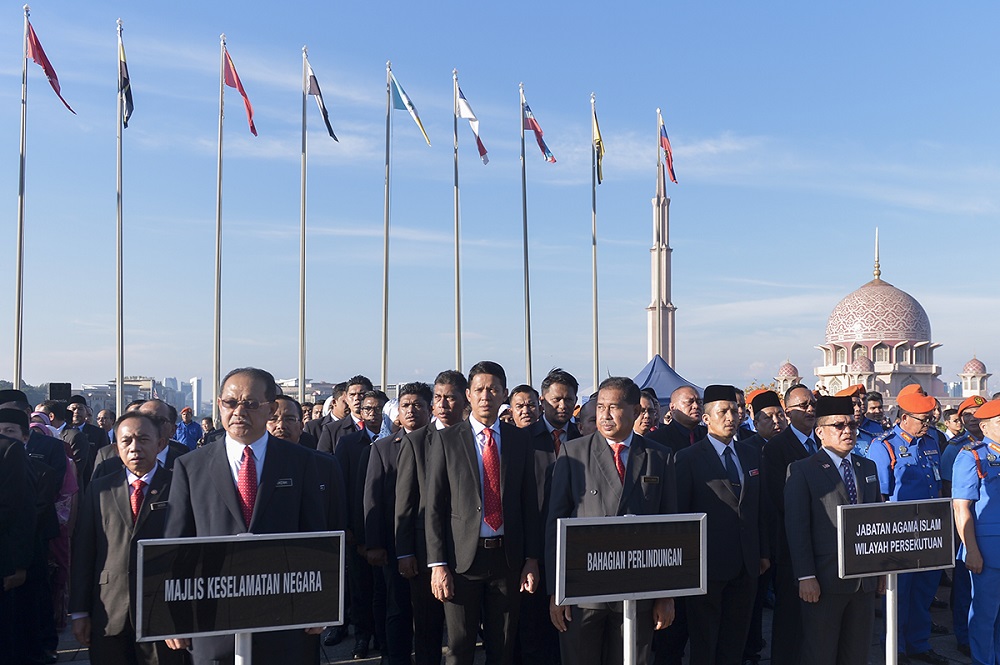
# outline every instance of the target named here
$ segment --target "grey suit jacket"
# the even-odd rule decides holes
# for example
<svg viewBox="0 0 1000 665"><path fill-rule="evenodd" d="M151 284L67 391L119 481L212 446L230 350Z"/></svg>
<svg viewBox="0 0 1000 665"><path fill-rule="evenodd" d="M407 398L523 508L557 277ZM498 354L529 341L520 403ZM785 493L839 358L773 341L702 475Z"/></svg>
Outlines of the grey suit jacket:
<svg viewBox="0 0 1000 665"><path fill-rule="evenodd" d="M467 420L440 431L436 444L432 446L427 468L427 554L429 562L445 562L459 575L469 570L476 555L484 509L478 459L472 427ZM533 455L524 431L501 422L500 433L501 496L504 522L504 549L509 569L520 571L526 558L540 559L542 552Z"/></svg>
<svg viewBox="0 0 1000 665"><path fill-rule="evenodd" d="M877 578L840 579L838 573L837 506L850 504L847 491L839 472L825 451L821 450L806 459L794 462L790 465L784 491L784 516L793 572L796 579L812 576L816 577L821 589L821 602L825 593L853 593L861 587L866 591L874 591ZM850 457L857 487L859 503L873 503L882 501L875 462L851 453Z"/></svg>
<svg viewBox="0 0 1000 665"><path fill-rule="evenodd" d="M676 483L672 452L637 435L633 435L627 459L624 486L621 481L614 460L614 454L606 439L599 432L571 441L564 445L552 473L552 484L545 530L545 548L546 570L555 571L557 521L561 518L668 514L677 512ZM547 581L548 593L552 595L555 591L555 575L549 575Z"/></svg>
<svg viewBox="0 0 1000 665"><path fill-rule="evenodd" d="M127 627L135 627L136 548L137 540L163 537L172 472L160 466L154 475L136 521L133 526L130 492L123 467L115 473L94 479L82 501L74 534L69 612L89 612L93 631L109 636L121 634Z"/></svg>
<svg viewBox="0 0 1000 665"><path fill-rule="evenodd" d="M397 556L415 556L419 566L425 566L427 562L425 519L427 497L426 484L426 461L429 456L428 452L437 439L437 427L433 423L405 435L401 441L397 464L395 511L395 540Z"/></svg>

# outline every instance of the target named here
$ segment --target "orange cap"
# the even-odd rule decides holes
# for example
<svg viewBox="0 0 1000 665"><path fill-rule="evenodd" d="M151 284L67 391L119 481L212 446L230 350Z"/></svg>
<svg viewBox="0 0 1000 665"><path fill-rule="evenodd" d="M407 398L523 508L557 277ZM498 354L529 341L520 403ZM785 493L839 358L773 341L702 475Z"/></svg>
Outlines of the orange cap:
<svg viewBox="0 0 1000 665"><path fill-rule="evenodd" d="M976 395L968 398L963 401L958 408L958 414L960 418L964 410L971 409L977 409L987 403L987 401L984 397Z"/></svg>
<svg viewBox="0 0 1000 665"><path fill-rule="evenodd" d="M1000 399L987 402L979 408L976 414L977 419L982 420L990 419L995 417L1000 416Z"/></svg>
<svg viewBox="0 0 1000 665"><path fill-rule="evenodd" d="M900 393L897 398L897 403L902 410L908 413L915 414L922 414L929 413L934 410L937 402L934 398L915 391L911 391L905 394Z"/></svg>
<svg viewBox="0 0 1000 665"><path fill-rule="evenodd" d="M759 388L749 392L746 396L746 404L752 404L753 400L762 393L767 392L767 389Z"/></svg>
<svg viewBox="0 0 1000 665"><path fill-rule="evenodd" d="M906 386L899 391L897 398L905 395L912 394L926 395L926 394L922 387L918 384L914 383Z"/></svg>
<svg viewBox="0 0 1000 665"><path fill-rule="evenodd" d="M854 397L860 395L865 395L867 392L863 384L855 384L844 389L836 393L834 396L839 397Z"/></svg>

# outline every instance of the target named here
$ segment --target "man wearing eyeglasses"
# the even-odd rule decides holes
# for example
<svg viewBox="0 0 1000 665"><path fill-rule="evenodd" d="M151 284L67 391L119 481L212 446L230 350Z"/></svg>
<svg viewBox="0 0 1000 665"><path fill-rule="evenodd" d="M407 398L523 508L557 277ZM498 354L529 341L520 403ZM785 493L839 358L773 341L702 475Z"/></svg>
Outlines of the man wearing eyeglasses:
<svg viewBox="0 0 1000 665"><path fill-rule="evenodd" d="M266 423L276 409L277 387L271 374L258 368L242 368L231 371L223 380L217 402L225 436L180 458L175 465L164 537L168 538L321 531L326 525L325 499L321 494L319 477L313 454L309 450L272 436L267 432ZM318 641L308 639L308 634L319 634L319 629L295 630L253 633L252 650L255 660L262 663L317 663ZM194 665L208 665L214 662L234 662L234 639L232 635L166 641L172 649L191 648Z"/></svg>
<svg viewBox="0 0 1000 665"><path fill-rule="evenodd" d="M816 400L811 390L803 384L789 387L784 396L785 409L790 425L765 444L762 450L762 472L765 491L768 498L769 532L773 540L775 604L772 627L772 662L776 665L797 665L800 661L799 652L802 639L800 603L796 581L793 574L785 529L784 491L788 467L791 463L809 457L819 449L814 432L816 417Z"/></svg>
<svg viewBox="0 0 1000 665"><path fill-rule="evenodd" d="M157 423L162 444L157 455L159 463L168 470L172 470L177 459L189 451L186 445L171 438L175 430L173 418L176 413L170 405L159 399L152 399L144 402L139 406L135 410L150 416ZM111 443L97 451L92 475L93 479L114 473L122 468L119 450L116 443Z"/></svg>
<svg viewBox="0 0 1000 665"><path fill-rule="evenodd" d="M349 588L351 596L351 622L354 626L355 637L354 658L359 659L367 658L371 639L374 635L378 644L385 645L385 590L381 575L376 577L364 554L364 536L363 493L371 444L377 439L382 425L383 404L378 392L371 390L364 393L358 410L361 416L361 429L346 432L336 444L335 455L345 476L348 510L347 552L346 556Z"/></svg>
<svg viewBox="0 0 1000 665"><path fill-rule="evenodd" d="M874 599L879 581L871 578L839 580L837 560L837 506L879 502L881 498L876 467L872 461L853 453L858 425L851 396L819 397L816 406L816 433L822 445L819 452L791 464L784 492L786 530L793 572L798 584L803 634L808 636L800 645L800 662L812 665L867 664L874 619Z"/></svg>
<svg viewBox="0 0 1000 665"><path fill-rule="evenodd" d="M877 465L881 492L888 501L900 501L940 498L942 476L937 442L928 435L936 400L922 392L899 393L896 400L900 411L899 422L887 433L873 441L867 455ZM911 659L939 665L946 665L948 659L932 650L929 643L931 628L930 606L940 581L941 570L898 574L898 615L899 645L902 652Z"/></svg>

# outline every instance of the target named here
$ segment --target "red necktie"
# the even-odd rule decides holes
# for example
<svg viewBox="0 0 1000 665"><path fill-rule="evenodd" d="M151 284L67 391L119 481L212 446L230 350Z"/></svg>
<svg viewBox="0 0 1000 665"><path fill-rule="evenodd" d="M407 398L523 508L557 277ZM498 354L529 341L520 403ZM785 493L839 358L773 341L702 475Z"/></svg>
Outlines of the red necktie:
<svg viewBox="0 0 1000 665"><path fill-rule="evenodd" d="M143 491L147 484L141 479L136 479L131 485L132 491L130 495L130 501L133 519L133 524L135 524L144 500L144 491Z"/></svg>
<svg viewBox="0 0 1000 665"><path fill-rule="evenodd" d="M503 524L503 514L500 487L500 460L492 429L487 427L483 432L485 443L482 454L484 475L483 494L485 511L484 517L485 523L497 532Z"/></svg>
<svg viewBox="0 0 1000 665"><path fill-rule="evenodd" d="M253 513L257 490L256 464L252 449L245 445L241 465L238 474L237 486L239 494L240 504L246 527L249 529Z"/></svg>
<svg viewBox="0 0 1000 665"><path fill-rule="evenodd" d="M695 434L694 430L690 430L689 437L690 443L692 446L695 442Z"/></svg>
<svg viewBox="0 0 1000 665"><path fill-rule="evenodd" d="M366 426L364 421L363 420L357 423L358 432L364 430Z"/></svg>
<svg viewBox="0 0 1000 665"><path fill-rule="evenodd" d="M552 431L553 439L554 451L556 456L558 456L561 445L560 440L562 435L564 431L563 429L557 429Z"/></svg>
<svg viewBox="0 0 1000 665"><path fill-rule="evenodd" d="M610 444L614 451L614 459L617 471L623 485L624 484L625 474L625 467L621 455L626 446L621 443L612 443Z"/></svg>

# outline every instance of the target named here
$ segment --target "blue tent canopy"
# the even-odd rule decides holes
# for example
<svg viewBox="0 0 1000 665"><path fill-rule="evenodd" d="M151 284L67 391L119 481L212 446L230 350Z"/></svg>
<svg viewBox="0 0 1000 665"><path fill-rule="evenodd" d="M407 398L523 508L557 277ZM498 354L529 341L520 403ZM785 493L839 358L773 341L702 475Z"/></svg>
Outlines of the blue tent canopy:
<svg viewBox="0 0 1000 665"><path fill-rule="evenodd" d="M651 388L660 401L668 400L673 391L682 386L691 386L702 396L703 389L682 377L671 368L661 356L657 354L649 362L634 378L635 383L642 389Z"/></svg>

